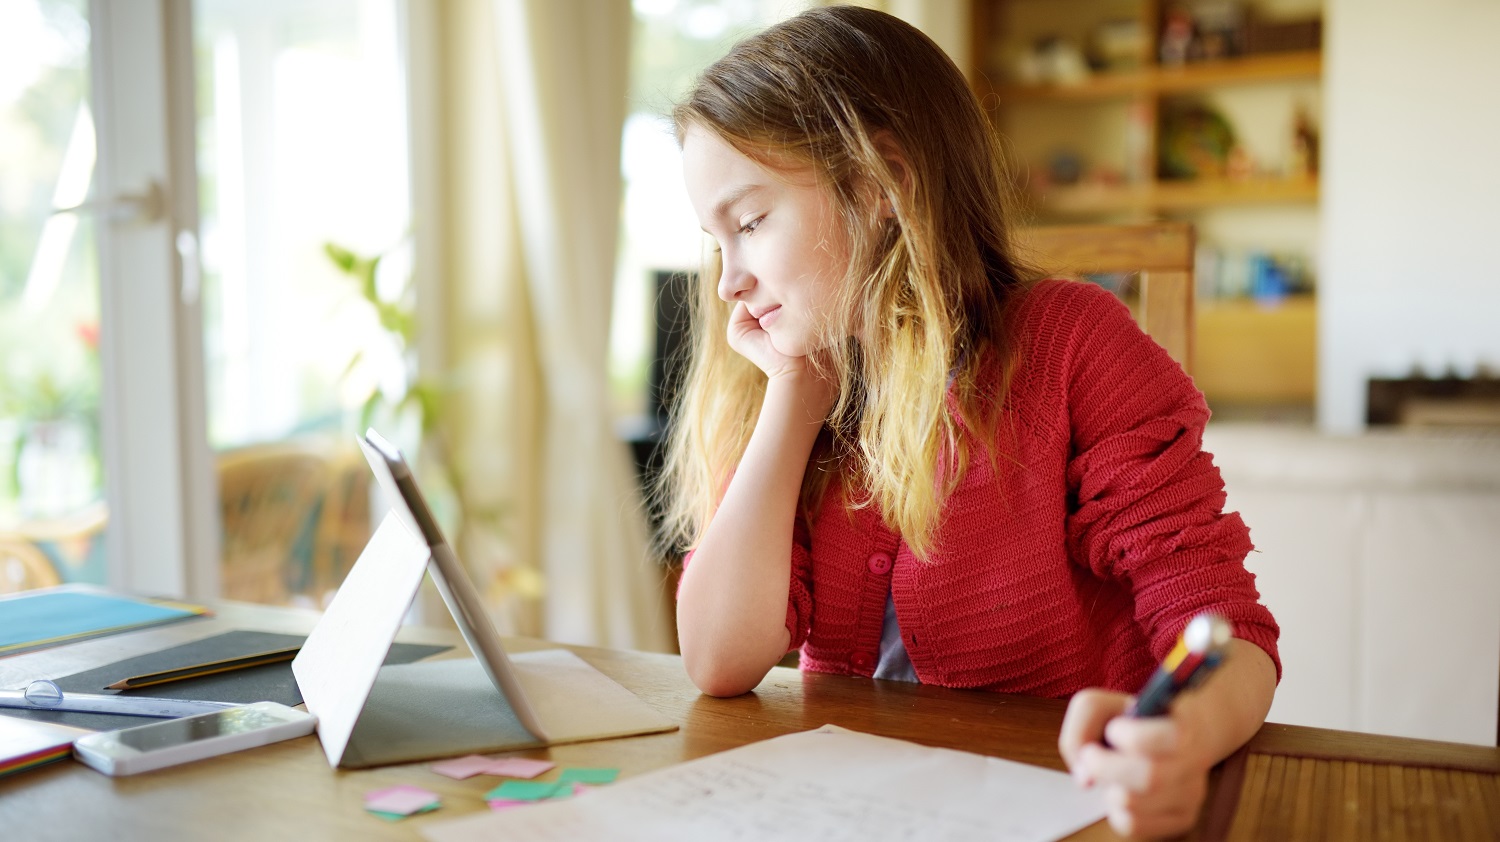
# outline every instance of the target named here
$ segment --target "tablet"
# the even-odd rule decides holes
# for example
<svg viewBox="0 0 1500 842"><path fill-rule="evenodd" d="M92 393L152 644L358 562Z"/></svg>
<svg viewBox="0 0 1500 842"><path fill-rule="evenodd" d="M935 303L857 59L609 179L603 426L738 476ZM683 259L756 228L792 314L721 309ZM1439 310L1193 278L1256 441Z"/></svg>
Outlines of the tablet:
<svg viewBox="0 0 1500 842"><path fill-rule="evenodd" d="M509 703L519 722L541 742L549 742L549 737L519 681L502 644L500 636L491 622L478 592L439 528L401 451L371 428L359 442L379 483L389 496L395 512L416 535L420 535L432 552L428 570L460 631L491 682Z"/></svg>

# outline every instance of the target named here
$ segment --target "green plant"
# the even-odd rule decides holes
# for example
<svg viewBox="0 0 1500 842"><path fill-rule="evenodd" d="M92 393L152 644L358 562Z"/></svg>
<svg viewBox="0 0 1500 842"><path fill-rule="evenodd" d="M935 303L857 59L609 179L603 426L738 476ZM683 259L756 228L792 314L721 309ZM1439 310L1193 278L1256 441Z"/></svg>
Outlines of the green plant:
<svg viewBox="0 0 1500 842"><path fill-rule="evenodd" d="M469 530L484 530L493 535L502 535L503 507L478 505L469 492L464 468L456 457L442 421L453 389L452 384L422 375L417 366L415 340L418 327L409 276L392 298L383 297L376 277L386 253L365 256L333 243L325 243L325 252L334 265L354 282L364 303L372 309L380 325L404 365L403 389L393 393L374 384L360 408L360 430L367 428L382 415L394 420L408 412L417 415L425 463L441 472L441 477L423 477L423 485L439 499L431 500L440 518L446 511L450 516L445 527L462 552ZM500 572L487 588L492 594L513 592L533 598L540 593L540 583L528 570L509 568ZM364 359L364 350L356 351L344 369L346 381Z"/></svg>

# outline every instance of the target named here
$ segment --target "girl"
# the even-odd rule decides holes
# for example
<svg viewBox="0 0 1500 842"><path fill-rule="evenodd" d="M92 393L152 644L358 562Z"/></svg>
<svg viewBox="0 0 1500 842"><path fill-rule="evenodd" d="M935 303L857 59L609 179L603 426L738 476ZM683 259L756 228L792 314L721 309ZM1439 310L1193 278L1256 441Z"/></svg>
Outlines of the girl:
<svg viewBox="0 0 1500 842"><path fill-rule="evenodd" d="M689 195L702 227L719 245L696 307L695 350L668 457L669 528L690 552L679 590L680 645L687 671L700 690L719 697L748 692L789 650L800 649L802 669L1071 699L1060 738L1060 752L1081 784L1104 786L1114 828L1129 835L1167 835L1191 828L1204 798L1208 769L1250 738L1265 719L1279 675L1277 630L1242 563L1251 546L1239 516L1223 513L1222 479L1200 445L1207 407L1182 369L1136 327L1125 307L1097 286L1056 280L1034 281L1009 244L1002 155L962 74L930 39L893 17L855 6L813 10L751 37L709 68L674 114ZM1226 616L1238 631L1223 669L1164 718L1119 717L1191 617L1207 608Z"/></svg>

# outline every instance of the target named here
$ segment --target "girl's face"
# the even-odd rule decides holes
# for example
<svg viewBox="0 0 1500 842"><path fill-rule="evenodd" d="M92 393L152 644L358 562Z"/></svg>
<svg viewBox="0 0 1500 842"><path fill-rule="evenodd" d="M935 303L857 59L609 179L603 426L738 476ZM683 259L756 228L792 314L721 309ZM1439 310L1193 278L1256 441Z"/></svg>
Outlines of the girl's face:
<svg viewBox="0 0 1500 842"><path fill-rule="evenodd" d="M820 327L832 311L836 289L848 263L847 237L832 203L809 169L774 172L734 148L712 132L694 125L686 131L683 143L683 165L687 191L703 230L718 242L723 266L717 294L728 303L743 303L778 352L787 356L805 356L817 348Z"/></svg>

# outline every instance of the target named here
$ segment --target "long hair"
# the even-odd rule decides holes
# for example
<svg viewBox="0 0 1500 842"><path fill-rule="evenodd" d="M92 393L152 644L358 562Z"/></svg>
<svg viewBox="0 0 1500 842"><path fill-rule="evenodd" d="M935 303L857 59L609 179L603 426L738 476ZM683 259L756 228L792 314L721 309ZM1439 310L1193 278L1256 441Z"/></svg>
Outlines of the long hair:
<svg viewBox="0 0 1500 842"><path fill-rule="evenodd" d="M810 10L749 37L707 69L672 114L679 140L691 126L710 131L747 156L773 169L808 166L831 198L851 249L848 271L838 285L838 304L822 328L828 374L840 383L839 396L811 458L799 500L801 515L810 519L835 476L845 476L850 505L873 505L919 557L928 556L943 504L961 478L972 456L971 438L993 447L996 420L1015 364L1002 335L1007 307L1031 274L1014 259L1008 236L1010 189L1000 144L960 71L930 38L893 16L856 6ZM672 547L696 546L749 442L765 391L766 376L729 347L724 338L732 307L715 296L720 267L713 259L698 282L691 320L693 355L671 426L665 469L657 493L665 512L665 534ZM998 362L1001 376L980 377L982 367ZM903 166L892 168L892 148Z"/></svg>

